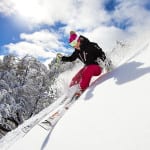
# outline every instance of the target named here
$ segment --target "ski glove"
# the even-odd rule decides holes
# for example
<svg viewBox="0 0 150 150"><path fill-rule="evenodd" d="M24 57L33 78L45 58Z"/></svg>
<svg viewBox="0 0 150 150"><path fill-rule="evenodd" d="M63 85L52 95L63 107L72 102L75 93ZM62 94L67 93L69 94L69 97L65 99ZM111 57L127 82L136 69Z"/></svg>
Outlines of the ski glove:
<svg viewBox="0 0 150 150"><path fill-rule="evenodd" d="M57 53L57 56L55 56L59 59L63 58L62 57L62 54L61 53Z"/></svg>
<svg viewBox="0 0 150 150"><path fill-rule="evenodd" d="M104 61L105 61L106 57L105 54L102 54L101 56L101 60Z"/></svg>
<svg viewBox="0 0 150 150"><path fill-rule="evenodd" d="M104 62L101 58L97 58L96 62L104 69L108 72L112 70L114 68L112 62L109 58L105 58Z"/></svg>
<svg viewBox="0 0 150 150"><path fill-rule="evenodd" d="M56 62L59 64L62 59L62 54L58 53L57 52L56 58Z"/></svg>

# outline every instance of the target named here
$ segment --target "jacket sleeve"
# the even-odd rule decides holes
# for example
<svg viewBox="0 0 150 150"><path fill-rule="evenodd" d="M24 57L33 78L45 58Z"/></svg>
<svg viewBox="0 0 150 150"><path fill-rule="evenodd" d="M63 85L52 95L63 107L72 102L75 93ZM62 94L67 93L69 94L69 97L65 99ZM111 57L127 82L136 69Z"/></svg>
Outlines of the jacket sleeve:
<svg viewBox="0 0 150 150"><path fill-rule="evenodd" d="M75 50L72 54L71 56L64 56L62 57L62 61L67 62L71 62L77 59L78 57L78 52Z"/></svg>
<svg viewBox="0 0 150 150"><path fill-rule="evenodd" d="M95 52L97 56L98 57L99 57L104 61L106 58L105 54L101 47L98 47L100 46L96 43L93 43L94 49L95 47Z"/></svg>

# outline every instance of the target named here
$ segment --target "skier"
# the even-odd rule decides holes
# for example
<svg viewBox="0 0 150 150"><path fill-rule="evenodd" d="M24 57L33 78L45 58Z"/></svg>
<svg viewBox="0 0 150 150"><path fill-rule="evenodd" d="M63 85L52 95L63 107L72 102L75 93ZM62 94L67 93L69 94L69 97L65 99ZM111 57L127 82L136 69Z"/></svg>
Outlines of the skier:
<svg viewBox="0 0 150 150"><path fill-rule="evenodd" d="M79 71L73 78L70 84L70 87L76 84L79 84L79 88L77 92L76 90L76 95L79 96L80 96L85 89L89 86L91 79L94 76L99 76L102 72L102 66L99 65L97 61L98 58L104 62L106 58L105 54L101 48L99 47L97 43L91 42L85 37L81 35L79 36L77 35L75 31L70 31L70 33L69 44L75 49L71 56L63 56L60 54L56 55L64 62L71 62L77 59L78 58L84 63L84 67L81 69Z"/></svg>

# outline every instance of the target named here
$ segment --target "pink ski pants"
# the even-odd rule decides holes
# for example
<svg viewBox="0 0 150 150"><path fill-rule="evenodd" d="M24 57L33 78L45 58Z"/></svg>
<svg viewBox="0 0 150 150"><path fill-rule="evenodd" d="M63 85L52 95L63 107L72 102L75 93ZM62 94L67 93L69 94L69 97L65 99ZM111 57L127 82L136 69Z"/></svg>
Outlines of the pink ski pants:
<svg viewBox="0 0 150 150"><path fill-rule="evenodd" d="M89 86L92 76L97 76L101 74L102 70L102 68L98 65L92 64L94 65L90 65L86 66L79 70L79 71L73 78L70 84L70 87L74 85L79 84L81 89L84 90Z"/></svg>

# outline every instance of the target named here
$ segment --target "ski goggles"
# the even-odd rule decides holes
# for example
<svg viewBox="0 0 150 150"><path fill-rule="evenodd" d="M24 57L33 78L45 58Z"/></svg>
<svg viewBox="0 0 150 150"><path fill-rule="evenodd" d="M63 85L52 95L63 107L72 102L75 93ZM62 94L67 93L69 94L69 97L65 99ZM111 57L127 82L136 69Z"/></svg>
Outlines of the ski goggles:
<svg viewBox="0 0 150 150"><path fill-rule="evenodd" d="M70 46L75 47L77 44L77 40L73 40L70 44L69 42Z"/></svg>
<svg viewBox="0 0 150 150"><path fill-rule="evenodd" d="M77 35L73 41L69 43L71 45L69 46L75 47L79 41L79 35Z"/></svg>

